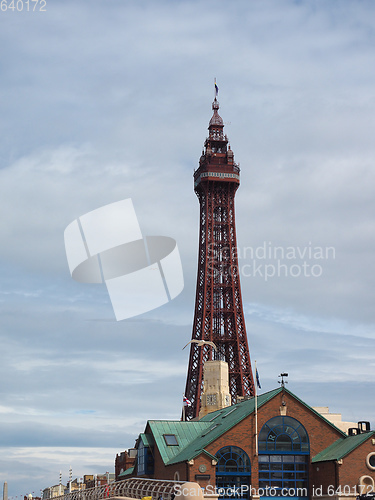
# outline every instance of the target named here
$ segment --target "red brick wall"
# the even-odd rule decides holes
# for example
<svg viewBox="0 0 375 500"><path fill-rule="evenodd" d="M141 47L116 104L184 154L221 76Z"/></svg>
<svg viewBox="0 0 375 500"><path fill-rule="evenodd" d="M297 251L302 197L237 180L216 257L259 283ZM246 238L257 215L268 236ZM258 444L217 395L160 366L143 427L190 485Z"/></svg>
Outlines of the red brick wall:
<svg viewBox="0 0 375 500"><path fill-rule="evenodd" d="M258 435L263 425L270 419L280 415L280 407L282 404L283 396L286 404L287 415L296 419L305 427L310 439L310 453L312 457L327 447L343 435L327 423L314 413L310 411L302 404L287 393L281 394L281 393L260 408L258 412ZM251 481L252 487L258 488L258 461L255 455L255 419L254 414L245 419L215 441L205 448L214 456L222 447L230 445L242 448L248 454L251 461L251 468L252 474ZM312 468L310 468L310 478L312 474ZM310 480L310 487L312 490L312 484Z"/></svg>
<svg viewBox="0 0 375 500"><path fill-rule="evenodd" d="M313 465L312 480L315 486L322 486L322 495L328 494L332 497L332 489L336 492L344 494L349 494L355 497L358 492L357 487L359 482L359 478L364 475L369 476L375 481L375 471L371 471L366 465L366 458L368 454L375 451L375 445L372 444L373 434L367 441L343 458L341 464L335 461L318 463Z"/></svg>
<svg viewBox="0 0 375 500"><path fill-rule="evenodd" d="M181 481L189 481L196 482L197 480L195 476L209 475L210 479L198 479L200 485L205 488L209 485L215 486L215 467L212 463L212 459L204 453L194 459L191 465L185 462L167 466L164 465L162 458L158 450L156 448L154 455L155 462L154 475L154 479L162 479L175 480L175 473L178 472ZM202 473L198 468L202 465L206 466L206 471Z"/></svg>
<svg viewBox="0 0 375 500"><path fill-rule="evenodd" d="M370 476L375 482L375 471L371 471L366 464L366 458L368 454L375 451L375 445L372 444L372 439L374 439L373 433L363 444L354 450L344 458L342 464L338 466L339 476L339 483L342 488L347 484L353 492L353 489L358 483L359 478L363 475Z"/></svg>
<svg viewBox="0 0 375 500"><path fill-rule="evenodd" d="M206 490L209 486L214 490L216 480L216 476L215 474L216 470L216 466L212 464L212 458L203 452L202 454L195 458L193 464L189 466L189 481L198 482L202 488ZM202 479L196 478L196 475L200 476L205 475L210 475L209 479ZM199 467L203 464L206 468L206 472L200 472Z"/></svg>
<svg viewBox="0 0 375 500"><path fill-rule="evenodd" d="M159 479L173 479L173 475L172 473L172 477L170 477L171 472L168 467L167 469L165 466L159 451L157 447L155 445L153 449L154 453L154 473L153 477Z"/></svg>
<svg viewBox="0 0 375 500"><path fill-rule="evenodd" d="M178 472L181 481L188 481L189 467L185 462L169 466L165 466L159 451L155 446L154 448L154 473L153 478L157 479L174 480L175 478L175 472Z"/></svg>
<svg viewBox="0 0 375 500"><path fill-rule="evenodd" d="M329 462L322 462L317 464L313 464L311 468L310 482L317 496L327 495L332 496L332 493L329 493L329 488L337 489L336 464L333 460Z"/></svg>

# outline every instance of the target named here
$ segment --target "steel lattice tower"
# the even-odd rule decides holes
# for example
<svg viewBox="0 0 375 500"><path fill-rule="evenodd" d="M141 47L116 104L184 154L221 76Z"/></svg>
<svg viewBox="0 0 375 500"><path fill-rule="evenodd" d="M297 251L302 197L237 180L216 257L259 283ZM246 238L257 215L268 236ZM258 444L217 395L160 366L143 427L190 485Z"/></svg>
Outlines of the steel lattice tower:
<svg viewBox="0 0 375 500"><path fill-rule="evenodd" d="M211 341L215 343L218 349L216 358L228 362L230 393L234 402L237 396L253 396L255 391L243 311L237 253L234 197L240 183L240 169L234 161L234 156L227 139L223 132L224 124L218 113L219 104L215 96L212 106L213 115L209 123L209 135L205 142L198 169L194 173L194 189L200 204L200 224L198 266L195 311L192 335L192 339ZM192 343L190 353L185 395L193 405L186 408L186 416L189 420L199 415L202 387L204 362L214 358L214 351L211 346Z"/></svg>

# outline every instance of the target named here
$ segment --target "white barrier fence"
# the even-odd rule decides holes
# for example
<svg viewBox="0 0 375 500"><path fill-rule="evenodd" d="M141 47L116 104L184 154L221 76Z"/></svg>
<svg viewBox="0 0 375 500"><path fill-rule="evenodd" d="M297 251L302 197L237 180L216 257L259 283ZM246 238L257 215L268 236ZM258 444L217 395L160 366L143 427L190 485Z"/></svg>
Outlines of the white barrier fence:
<svg viewBox="0 0 375 500"><path fill-rule="evenodd" d="M56 500L101 500L114 497L126 497L134 499L140 499L146 496L152 496L152 500L156 500L161 496L163 500L173 500L176 492L176 487L183 485L185 481L159 480L136 478L129 479L83 490L76 490L70 493L53 498Z"/></svg>

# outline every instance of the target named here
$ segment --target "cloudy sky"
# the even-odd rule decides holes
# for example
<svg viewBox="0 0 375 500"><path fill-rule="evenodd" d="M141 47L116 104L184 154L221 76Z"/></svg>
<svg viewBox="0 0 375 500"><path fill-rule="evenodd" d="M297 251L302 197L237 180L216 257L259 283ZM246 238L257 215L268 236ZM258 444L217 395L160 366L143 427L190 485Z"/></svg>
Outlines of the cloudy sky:
<svg viewBox="0 0 375 500"><path fill-rule="evenodd" d="M349 421L370 420L375 428L374 236L375 232L375 3L371 0L235 0L231 2L220 0L49 0L13 11L8 0L0 14L0 135L1 270L0 483L8 481L10 496L17 497L58 483L60 469L66 484L70 464L74 477L113 470L115 454L131 447L148 418L179 419L189 353L181 348L190 340L194 308L199 208L192 179L208 129L215 76L219 86L220 113L241 171L241 185L236 197L237 230L244 306L252 360L256 359L264 392L277 387L280 371L289 372L289 389L312 406L328 406ZM93 209L131 197L144 235L168 235L178 240L186 286L178 298L160 309L117 323L105 287L72 281L66 261L63 234L67 224ZM296 253L296 258L273 258L276 247Z"/></svg>

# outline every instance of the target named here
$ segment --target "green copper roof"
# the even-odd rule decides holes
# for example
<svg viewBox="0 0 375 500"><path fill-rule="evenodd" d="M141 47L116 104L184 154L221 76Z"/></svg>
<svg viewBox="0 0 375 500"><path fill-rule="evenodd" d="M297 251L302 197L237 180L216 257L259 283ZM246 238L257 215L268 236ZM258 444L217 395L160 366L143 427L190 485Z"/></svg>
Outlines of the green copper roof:
<svg viewBox="0 0 375 500"><path fill-rule="evenodd" d="M235 405L210 413L198 421L190 421L186 422L174 421L149 421L148 424L162 458L166 465L190 460L202 453L205 453L211 457L215 458L204 448L209 444L246 417L254 411L255 405L255 398L251 398ZM258 396L258 408L279 393L281 389L280 388ZM164 438L164 434L175 434L178 444L177 446L168 446Z"/></svg>
<svg viewBox="0 0 375 500"><path fill-rule="evenodd" d="M375 436L375 431L372 431L353 436L347 436L343 438L340 438L327 448L319 453L312 459L312 463L316 463L325 461L338 460L343 458L359 446L369 438Z"/></svg>
<svg viewBox="0 0 375 500"><path fill-rule="evenodd" d="M255 411L255 398L253 397L229 407L209 413L198 422L208 424L196 439L188 444L182 451L167 463L170 464L191 460L203 452L211 456L204 448L249 415ZM271 399L282 390L279 387L278 389L259 395L257 399L258 408Z"/></svg>
<svg viewBox="0 0 375 500"><path fill-rule="evenodd" d="M210 424L206 422L198 421L189 421L185 422L177 421L148 421L150 428L155 440L158 449L165 464L169 463L178 454L205 431ZM175 435L178 443L178 445L168 446L164 438L165 433Z"/></svg>
<svg viewBox="0 0 375 500"><path fill-rule="evenodd" d="M120 473L118 477L121 478L126 477L134 472L134 466L132 467L130 467L124 471Z"/></svg>
<svg viewBox="0 0 375 500"><path fill-rule="evenodd" d="M202 453L205 453L213 458L211 454L204 448L255 411L255 398L253 397L234 405L208 414L198 421L190 421L186 422L176 421L148 421L151 432L164 463L168 465L186 461L193 459ZM286 392L343 436L347 435L336 427L329 421L316 411L301 400L291 392L285 388L280 387L266 393L258 395L257 402L259 408L269 401L282 391ZM168 446L164 438L164 434L172 434L176 436L178 445ZM152 439L150 434L141 434L141 438L145 442L144 436L150 436L150 445L152 445Z"/></svg>
<svg viewBox="0 0 375 500"><path fill-rule="evenodd" d="M152 446L154 445L154 441L152 436L149 434L142 433L141 435L140 433L140 439L141 439L144 446Z"/></svg>

